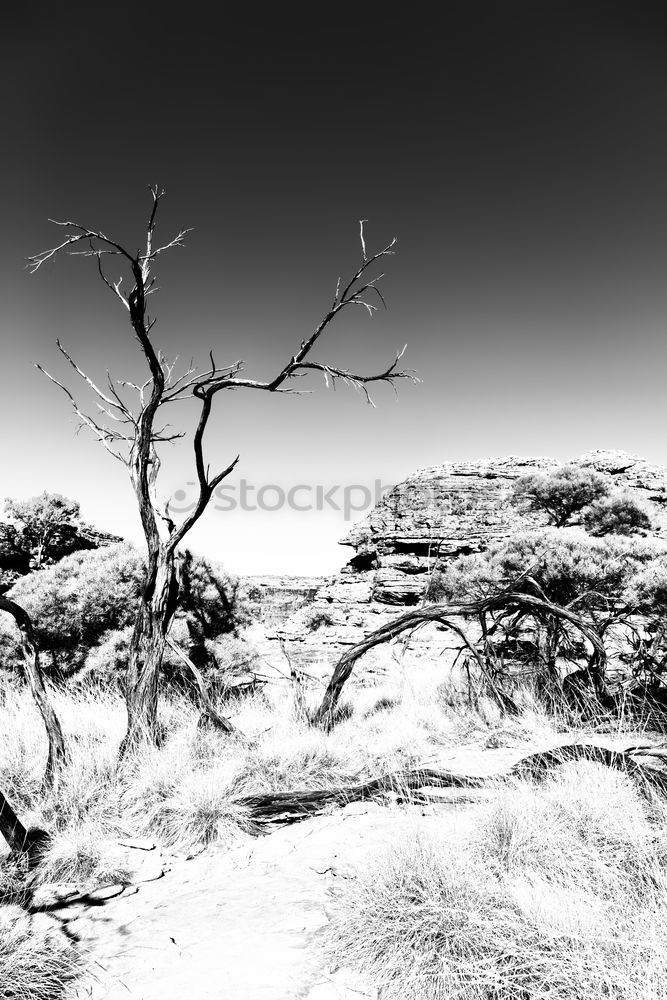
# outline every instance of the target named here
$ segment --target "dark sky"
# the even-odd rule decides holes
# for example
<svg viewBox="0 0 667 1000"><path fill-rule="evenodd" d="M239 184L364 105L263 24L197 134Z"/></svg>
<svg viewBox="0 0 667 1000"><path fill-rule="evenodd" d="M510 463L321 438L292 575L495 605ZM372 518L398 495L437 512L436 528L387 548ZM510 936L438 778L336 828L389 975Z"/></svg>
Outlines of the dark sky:
<svg viewBox="0 0 667 1000"><path fill-rule="evenodd" d="M74 218L137 247L148 209L148 184L157 180L168 189L160 222L164 236L192 225L187 248L162 259L155 336L167 353L247 361L248 375L270 376L326 311L338 276L355 268L359 260L358 219L365 217L368 246L400 240L383 282L389 309L369 322L361 310L331 329L318 358L367 371L382 365L407 341L406 362L418 370L423 384L375 391L375 410L345 387L329 393L316 378L312 397L224 396L219 402L207 443L214 467L241 452L238 476L254 486L386 484L445 460L517 453L573 457L594 447L622 448L667 465L665 376L667 345L667 23L658 3L468 2L405 6L403 14L388 15L376 6L276 5L271 9L190 3L171 15L151 5L62 5L6 15L2 41L3 206L0 251L4 495L27 496L48 488L76 497L95 524L136 536L137 522L124 472L76 426L65 399L31 367L36 360L62 375L56 336L92 373L137 378L143 367L120 309L85 260L61 258L30 278L23 259L55 240L46 218ZM192 539L193 546L241 571L333 571L346 557L335 543L347 530L341 511L211 511ZM164 497L192 479L187 443L165 455ZM188 427L195 413L186 407L176 419Z"/></svg>

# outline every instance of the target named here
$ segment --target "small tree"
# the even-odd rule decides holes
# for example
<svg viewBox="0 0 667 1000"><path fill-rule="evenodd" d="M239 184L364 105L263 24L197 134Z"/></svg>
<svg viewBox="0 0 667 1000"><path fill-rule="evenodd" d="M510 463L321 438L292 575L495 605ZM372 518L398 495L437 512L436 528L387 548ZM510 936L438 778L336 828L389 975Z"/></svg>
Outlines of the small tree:
<svg viewBox="0 0 667 1000"><path fill-rule="evenodd" d="M594 470L581 468L574 465L566 465L550 473L534 474L522 477L514 484L512 501L529 511L546 513L553 524L557 527L562 527L570 523L575 515L579 514L588 506L604 497L608 496L611 490L611 484L608 478Z"/></svg>
<svg viewBox="0 0 667 1000"><path fill-rule="evenodd" d="M59 494L52 494L45 491L41 495L22 501L7 498L5 504L5 512L12 522L17 526L23 549L29 552L34 569L40 569L44 562L55 560L72 551L76 545L75 541L80 525L79 518L80 504Z"/></svg>
<svg viewBox="0 0 667 1000"><path fill-rule="evenodd" d="M84 411L66 386L52 375L44 373L67 394L80 421L89 428L110 453L127 466L137 502L148 551L147 573L138 608L131 647L126 686L128 725L121 756L145 735L154 740L157 735L158 680L178 596L177 549L204 512L217 486L232 473L240 456L233 458L222 470L212 474L204 455L204 438L216 394L225 390L249 390L276 393L297 391L291 381L311 371L321 372L327 384L341 381L363 392L369 401L368 384L380 381L392 384L399 379L415 379L414 373L399 369L401 350L387 368L375 374L365 375L312 358L312 352L333 320L350 306L361 306L372 316L378 301L385 302L377 284L382 275L370 276L372 267L394 253L395 239L375 254L367 254L362 221L360 229L361 261L346 284L339 279L331 305L314 331L304 337L274 377L265 381L244 377L242 361L219 366L210 352L210 366L200 374L192 367L178 374L175 361L168 361L153 341L154 318L149 315L149 297L156 291L155 264L161 254L182 245L188 229L160 246L155 241L156 216L164 192L154 187L143 250L133 252L101 231L75 222L54 223L67 231L62 242L29 259L32 273L63 251L94 259L101 279L122 306L148 370L147 378L114 382L111 377L103 390L88 376L58 341L62 356L95 395L100 414L91 415ZM160 423L165 407L185 398L195 398L200 406L193 444L199 495L191 511L178 526L157 499L156 484L160 466L159 446L183 436ZM110 280L105 266L111 261L121 262L130 276L130 289L124 293L121 278Z"/></svg>

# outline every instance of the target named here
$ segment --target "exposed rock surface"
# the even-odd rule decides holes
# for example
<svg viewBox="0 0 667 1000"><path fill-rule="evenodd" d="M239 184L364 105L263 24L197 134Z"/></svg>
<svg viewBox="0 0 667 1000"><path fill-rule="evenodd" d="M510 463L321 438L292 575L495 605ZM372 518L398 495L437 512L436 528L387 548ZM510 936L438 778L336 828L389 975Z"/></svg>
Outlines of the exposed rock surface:
<svg viewBox="0 0 667 1000"><path fill-rule="evenodd" d="M308 577L285 575L270 575L258 576L243 576L244 588L251 606L265 625L276 625L312 601L325 581L324 577Z"/></svg>
<svg viewBox="0 0 667 1000"><path fill-rule="evenodd" d="M506 457L447 463L415 473L386 494L366 518L355 525L342 543L355 549L353 557L340 573L322 585L309 605L268 633L268 649L286 641L303 668L326 673L341 646L357 642L362 636L423 599L430 575L437 562L480 551L518 531L547 524L546 515L521 513L510 501L513 484L520 476L553 470L563 464L554 459ZM652 514L655 535L667 537L667 470L620 451L593 451L571 462L609 475L614 485L635 494ZM431 627L409 643L417 657L421 642L433 649L435 627ZM452 639L440 632L440 649L446 649Z"/></svg>

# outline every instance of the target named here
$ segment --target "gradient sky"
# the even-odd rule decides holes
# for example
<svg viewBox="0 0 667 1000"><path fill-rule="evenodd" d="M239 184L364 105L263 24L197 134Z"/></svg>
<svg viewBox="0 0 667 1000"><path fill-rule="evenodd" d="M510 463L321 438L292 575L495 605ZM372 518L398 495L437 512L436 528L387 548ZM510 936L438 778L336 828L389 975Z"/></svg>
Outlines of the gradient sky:
<svg viewBox="0 0 667 1000"><path fill-rule="evenodd" d="M466 1L408 7L392 16L375 6L275 5L273 11L191 3L172 15L153 6L66 5L5 12L2 42L2 237L0 241L2 480L0 495L29 496L48 488L80 500L86 520L138 539L138 521L125 471L77 426L67 402L33 367L35 361L69 379L54 348L57 336L91 374L137 379L144 369L121 309L98 280L90 260L61 258L30 277L23 260L58 237L46 218L73 218L138 247L149 206L147 184L157 181L168 189L160 221L162 235L192 225L187 247L161 259L155 338L168 354L246 361L248 376L270 377L318 321L331 300L337 277L354 269L359 261L358 220L365 217L368 247L399 237L383 283L389 309L369 321L360 309L331 329L316 358L366 371L383 366L407 340L406 364L417 369L423 384L377 388L375 410L345 386L333 393L314 377L312 396L220 395L206 445L213 468L241 452L237 477L255 485L394 483L422 466L487 455L549 455L566 459L596 447L621 448L666 465L667 276L667 21L660 3ZM341 511L210 511L191 536L192 547L240 572L333 572L348 558L337 543L347 530ZM167 497L193 479L190 447L184 442L166 451L162 493ZM176 419L192 429L195 412L186 405Z"/></svg>

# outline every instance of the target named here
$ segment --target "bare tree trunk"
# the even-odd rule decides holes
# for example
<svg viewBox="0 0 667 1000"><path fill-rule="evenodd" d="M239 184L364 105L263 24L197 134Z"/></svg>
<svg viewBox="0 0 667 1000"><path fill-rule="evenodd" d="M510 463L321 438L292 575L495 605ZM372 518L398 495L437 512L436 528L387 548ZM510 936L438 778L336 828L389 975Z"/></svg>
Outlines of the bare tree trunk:
<svg viewBox="0 0 667 1000"><path fill-rule="evenodd" d="M22 851L27 840L28 832L19 819L13 808L0 790L0 833L7 843L11 851L16 852Z"/></svg>
<svg viewBox="0 0 667 1000"><path fill-rule="evenodd" d="M147 583L141 599L130 648L130 656L126 679L126 699L128 719L128 726L120 751L121 758L145 738L156 743L158 736L158 719L157 715L159 678L168 634L176 608L179 586L173 551L160 545L149 564Z"/></svg>
<svg viewBox="0 0 667 1000"><path fill-rule="evenodd" d="M67 760L66 746L61 726L50 700L44 683L40 665L38 645L34 635L31 619L22 607L5 597L0 595L0 609L12 615L21 635L21 645L26 675L33 697L43 718L48 740L48 754L44 780L47 787L53 783L58 770Z"/></svg>
<svg viewBox="0 0 667 1000"><path fill-rule="evenodd" d="M40 861L51 842L51 837L47 832L38 828L26 828L20 820L4 794L0 790L0 834L6 841L13 854L27 854L29 870L34 868Z"/></svg>

